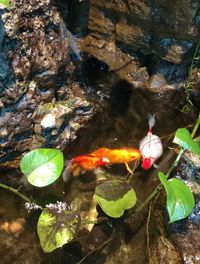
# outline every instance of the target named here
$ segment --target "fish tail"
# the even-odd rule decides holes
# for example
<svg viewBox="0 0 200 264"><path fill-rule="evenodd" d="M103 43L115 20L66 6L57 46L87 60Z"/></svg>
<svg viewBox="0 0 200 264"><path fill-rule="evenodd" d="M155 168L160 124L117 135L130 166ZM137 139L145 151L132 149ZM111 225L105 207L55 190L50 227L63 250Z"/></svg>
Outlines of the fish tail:
<svg viewBox="0 0 200 264"><path fill-rule="evenodd" d="M72 175L71 171L72 161L73 160L69 160L65 161L65 167L63 173L62 172L63 181L66 183L69 181Z"/></svg>
<svg viewBox="0 0 200 264"><path fill-rule="evenodd" d="M148 120L149 130L151 131L153 127L155 124L155 113L154 115L148 114Z"/></svg>

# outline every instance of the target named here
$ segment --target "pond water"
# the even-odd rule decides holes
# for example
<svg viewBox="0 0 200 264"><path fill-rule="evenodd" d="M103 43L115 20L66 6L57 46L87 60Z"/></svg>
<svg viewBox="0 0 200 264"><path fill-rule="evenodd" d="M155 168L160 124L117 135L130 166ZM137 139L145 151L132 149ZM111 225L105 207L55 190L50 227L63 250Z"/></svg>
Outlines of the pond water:
<svg viewBox="0 0 200 264"><path fill-rule="evenodd" d="M76 143L68 147L65 152L66 159L70 159L75 155L87 153L100 147L105 147L115 148L127 146L132 147L138 147L140 140L146 135L148 128L147 117L148 113L155 113L157 121L153 132L162 138L164 151L159 169L165 172L174 156L168 153L167 145L171 142L173 137L172 133L179 127L190 124L192 120L180 111L176 105L182 106L177 93L174 100L165 110L165 104L161 107L162 98L169 95L162 93L135 89L126 81L118 79L114 73L110 73L106 66L97 60L93 58L84 65L82 74L79 78L80 83L87 91L88 100L92 101L98 109L98 114L92 125L91 135L86 132L78 138ZM0 223L17 221L22 223L19 235L11 232L0 231L0 259L2 264L13 263L69 263L73 264L80 263L147 263L146 238L146 229L147 209L135 218L120 219L116 220L111 219L107 222L94 226L91 232L85 229L81 230L76 240L49 254L44 254L41 249L36 230L36 225L40 212L29 212L25 209L23 200L7 190L0 189ZM117 165L109 168L104 168L100 171L87 173L65 184L62 178L51 186L43 189L31 187L23 178L19 171L13 170L1 170L1 181L15 188L20 188L21 192L35 199L40 203L45 204L58 201L73 202L73 206L80 210L83 218L88 217L88 212L91 208L91 203L93 195L93 189L88 189L88 183L94 182L98 173L106 174L109 179L117 178L121 179L128 175L124 165ZM144 201L148 194L157 185L157 170L153 168L145 172L139 165L132 180L132 184L137 194L138 200L138 205ZM102 211L97 211L102 215Z"/></svg>

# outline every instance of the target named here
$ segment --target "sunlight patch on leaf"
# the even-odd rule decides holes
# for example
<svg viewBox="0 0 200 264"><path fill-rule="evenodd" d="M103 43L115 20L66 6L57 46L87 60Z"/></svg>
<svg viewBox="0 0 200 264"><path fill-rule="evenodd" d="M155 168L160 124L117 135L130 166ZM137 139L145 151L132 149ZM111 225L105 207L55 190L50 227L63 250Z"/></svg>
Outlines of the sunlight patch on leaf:
<svg viewBox="0 0 200 264"><path fill-rule="evenodd" d="M185 128L181 128L176 131L176 133L173 142L177 144L183 148L193 152L195 154L196 154L200 155L200 145L195 141L191 138L191 135L189 131Z"/></svg>
<svg viewBox="0 0 200 264"><path fill-rule="evenodd" d="M22 172L27 178L29 182L30 183L35 186L40 187L44 187L51 184L52 183L58 179L63 169L64 165L64 160L62 152L56 149L40 148L42 149L36 149L29 152L21 159L20 166Z"/></svg>

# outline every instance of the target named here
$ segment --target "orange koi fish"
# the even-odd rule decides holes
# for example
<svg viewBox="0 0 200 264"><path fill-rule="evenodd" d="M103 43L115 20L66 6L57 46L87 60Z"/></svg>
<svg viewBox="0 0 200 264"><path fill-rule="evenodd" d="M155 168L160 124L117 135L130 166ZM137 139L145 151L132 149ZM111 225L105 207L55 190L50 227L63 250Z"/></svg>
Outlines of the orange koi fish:
<svg viewBox="0 0 200 264"><path fill-rule="evenodd" d="M149 119L148 121L149 127L147 135L140 141L139 148L141 152L142 158L142 168L146 169L146 170L150 168L153 164L155 167L155 161L162 155L163 151L162 143L160 139L157 135L152 134L152 128L155 124L155 116L153 115L149 115Z"/></svg>
<svg viewBox="0 0 200 264"><path fill-rule="evenodd" d="M101 166L105 165L109 163L107 159L103 157L98 157L94 155L91 153L92 154L82 155L78 156L72 159L71 164L71 169L70 169L73 176L78 176L81 172L85 171L92 170L100 166Z"/></svg>
<svg viewBox="0 0 200 264"><path fill-rule="evenodd" d="M130 168L129 169L128 163L132 161L139 161L141 158L141 154L139 150L140 149L132 148L126 148L112 149L106 148L102 147L104 148L100 148L89 154L83 155L78 156L72 159L70 165L70 171L73 176L77 176L83 172L86 171L91 170L103 165L108 165L124 163L126 166L127 170L131 173L133 173Z"/></svg>

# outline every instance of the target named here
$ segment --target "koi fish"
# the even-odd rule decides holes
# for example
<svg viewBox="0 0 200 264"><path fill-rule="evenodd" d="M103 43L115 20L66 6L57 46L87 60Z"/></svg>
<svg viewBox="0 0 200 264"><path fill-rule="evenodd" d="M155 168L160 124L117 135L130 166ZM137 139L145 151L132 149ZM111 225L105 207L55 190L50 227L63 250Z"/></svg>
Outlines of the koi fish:
<svg viewBox="0 0 200 264"><path fill-rule="evenodd" d="M163 151L162 143L160 139L156 134L155 136L152 132L152 129L155 124L155 115L149 115L148 121L149 127L147 135L141 140L139 144L139 148L141 152L142 158L142 168L146 169L146 170L150 168L153 164L155 167L155 161L162 155Z"/></svg>
<svg viewBox="0 0 200 264"><path fill-rule="evenodd" d="M140 149L132 148L126 148L112 149L106 148L102 147L104 148L100 148L89 154L83 155L78 156L72 159L70 163L67 167L65 172L65 176L62 176L64 180L68 178L69 172L74 176L77 176L82 173L86 171L92 170L98 167L105 165L119 164L124 163L126 166L127 170L131 173L133 173L130 168L129 169L128 163L132 161L139 161L141 158L141 154L139 150Z"/></svg>
<svg viewBox="0 0 200 264"><path fill-rule="evenodd" d="M82 172L92 170L100 166L101 166L105 165L109 163L109 159L108 161L105 157L98 157L91 153L92 154L82 155L78 156L72 159L71 164L71 174L72 172L73 176L77 176Z"/></svg>

